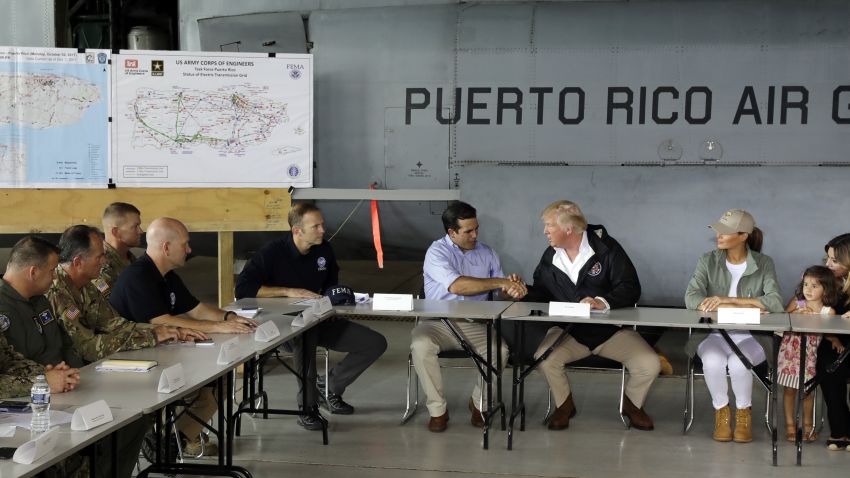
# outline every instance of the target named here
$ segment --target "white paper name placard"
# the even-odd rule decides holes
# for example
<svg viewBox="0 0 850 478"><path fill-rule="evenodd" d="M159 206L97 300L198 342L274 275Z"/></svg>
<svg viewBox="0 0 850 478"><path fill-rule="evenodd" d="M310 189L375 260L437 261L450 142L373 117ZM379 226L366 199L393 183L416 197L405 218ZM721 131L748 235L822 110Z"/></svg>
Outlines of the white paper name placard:
<svg viewBox="0 0 850 478"><path fill-rule="evenodd" d="M334 311L329 297L325 296L318 300L314 305L314 311L318 316L323 317Z"/></svg>
<svg viewBox="0 0 850 478"><path fill-rule="evenodd" d="M183 387L186 383L183 368L181 363L176 364L168 367L163 370L160 377L157 391L160 393L171 393Z"/></svg>
<svg viewBox="0 0 850 478"><path fill-rule="evenodd" d="M329 297L324 297L316 301L313 305L306 309L294 319L291 325L294 327L301 327L325 318L334 314L334 312Z"/></svg>
<svg viewBox="0 0 850 478"><path fill-rule="evenodd" d="M761 313L760 309L756 308L719 308L717 311L717 320L719 324L760 324Z"/></svg>
<svg viewBox="0 0 850 478"><path fill-rule="evenodd" d="M58 437L58 426L45 432L34 439L29 441L18 447L13 456L13 461L22 464L30 464L38 460L55 447Z"/></svg>
<svg viewBox="0 0 850 478"><path fill-rule="evenodd" d="M255 331L254 338L257 341L264 342L268 342L277 337L280 336L280 332L278 328L275 323L269 320L259 325Z"/></svg>
<svg viewBox="0 0 850 478"><path fill-rule="evenodd" d="M555 301L549 303L549 310L548 312L550 316L566 316L590 318L590 313L591 305L588 303L562 302L553 302Z"/></svg>
<svg viewBox="0 0 850 478"><path fill-rule="evenodd" d="M113 417L110 409L105 400L100 400L76 409L72 417L71 424L71 429L75 431L83 431L88 430L112 421Z"/></svg>
<svg viewBox="0 0 850 478"><path fill-rule="evenodd" d="M238 339L239 338L235 337L222 343L217 361L217 365L226 365L232 362L236 359L238 347Z"/></svg>
<svg viewBox="0 0 850 478"><path fill-rule="evenodd" d="M413 296L410 294L388 294L374 293L372 309L375 310L398 311L413 311Z"/></svg>

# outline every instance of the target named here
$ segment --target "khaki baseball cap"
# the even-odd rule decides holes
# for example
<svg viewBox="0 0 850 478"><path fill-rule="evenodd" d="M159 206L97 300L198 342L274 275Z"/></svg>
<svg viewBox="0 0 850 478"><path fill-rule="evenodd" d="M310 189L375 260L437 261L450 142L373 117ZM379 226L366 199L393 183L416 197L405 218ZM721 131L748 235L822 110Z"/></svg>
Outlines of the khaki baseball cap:
<svg viewBox="0 0 850 478"><path fill-rule="evenodd" d="M708 226L721 234L748 233L752 233L755 226L755 222L753 216L747 211L740 209L730 209L724 213L722 217L716 222Z"/></svg>

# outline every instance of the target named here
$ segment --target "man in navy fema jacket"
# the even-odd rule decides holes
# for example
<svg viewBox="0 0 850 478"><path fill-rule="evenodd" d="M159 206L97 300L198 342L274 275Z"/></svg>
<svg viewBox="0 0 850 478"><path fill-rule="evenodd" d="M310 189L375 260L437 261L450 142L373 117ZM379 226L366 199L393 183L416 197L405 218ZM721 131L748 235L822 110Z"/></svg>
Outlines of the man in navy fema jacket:
<svg viewBox="0 0 850 478"><path fill-rule="evenodd" d="M322 213L316 206L308 203L300 203L292 206L288 218L290 232L266 245L256 253L241 272L236 283L236 297L279 297L318 298L338 283L339 268L332 248L323 238L325 230ZM307 347L308 358L306 384L299 382L299 396L303 395L303 405L309 409L315 408L319 399L334 414L353 414L354 407L342 400L342 394L355 379L383 354L387 346L386 339L380 334L360 324L341 318L334 317L323 322L303 334L301 343L297 343L294 355L295 369L300 371L302 354L300 346ZM346 357L329 371L324 383L317 381L315 350L317 345L336 351L347 353ZM322 429L320 418L312 413L299 416L298 423L309 431ZM323 386L327 387L328 397L325 401Z"/></svg>

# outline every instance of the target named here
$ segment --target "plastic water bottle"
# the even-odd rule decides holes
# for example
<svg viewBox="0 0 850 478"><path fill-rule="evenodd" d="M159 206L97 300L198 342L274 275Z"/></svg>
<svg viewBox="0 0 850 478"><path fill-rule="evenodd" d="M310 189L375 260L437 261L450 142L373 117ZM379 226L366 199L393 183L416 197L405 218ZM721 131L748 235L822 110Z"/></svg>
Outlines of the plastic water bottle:
<svg viewBox="0 0 850 478"><path fill-rule="evenodd" d="M50 417L49 412L51 395L49 386L44 375L38 375L31 389L31 408L32 412L31 423L31 432L34 434L39 434L47 431L50 427Z"/></svg>

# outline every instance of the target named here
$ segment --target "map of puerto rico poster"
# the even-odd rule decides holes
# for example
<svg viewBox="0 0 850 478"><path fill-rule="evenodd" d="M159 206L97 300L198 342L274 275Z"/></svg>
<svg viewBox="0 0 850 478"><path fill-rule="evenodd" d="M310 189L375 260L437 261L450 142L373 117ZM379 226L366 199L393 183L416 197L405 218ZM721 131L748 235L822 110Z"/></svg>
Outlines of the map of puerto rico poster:
<svg viewBox="0 0 850 478"><path fill-rule="evenodd" d="M109 50L85 50L49 48L0 47L0 188L107 188L109 173L110 57Z"/></svg>
<svg viewBox="0 0 850 478"><path fill-rule="evenodd" d="M281 54L271 57L267 54L235 53L196 53L157 51L122 51L114 61L115 87L113 145L113 181L120 187L311 187L313 134L312 56L303 54Z"/></svg>

